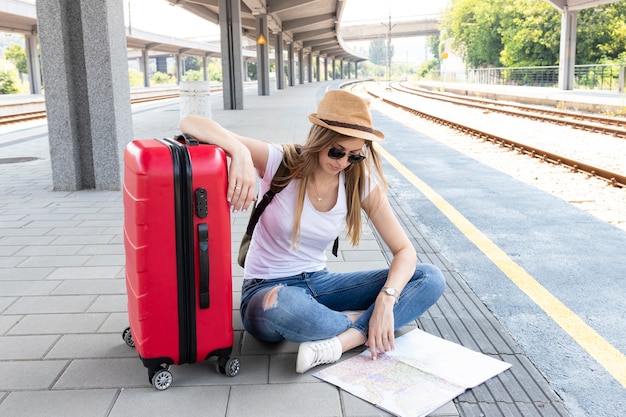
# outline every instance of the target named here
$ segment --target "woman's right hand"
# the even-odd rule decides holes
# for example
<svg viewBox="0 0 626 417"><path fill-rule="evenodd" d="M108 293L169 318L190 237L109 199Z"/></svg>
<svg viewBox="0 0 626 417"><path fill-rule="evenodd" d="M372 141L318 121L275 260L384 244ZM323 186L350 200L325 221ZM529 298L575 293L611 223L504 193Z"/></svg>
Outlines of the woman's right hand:
<svg viewBox="0 0 626 417"><path fill-rule="evenodd" d="M228 181L227 199L230 203L231 209L234 213L241 211L246 211L256 199L256 172L250 153L244 145L239 147L238 152L232 154L229 170Z"/></svg>

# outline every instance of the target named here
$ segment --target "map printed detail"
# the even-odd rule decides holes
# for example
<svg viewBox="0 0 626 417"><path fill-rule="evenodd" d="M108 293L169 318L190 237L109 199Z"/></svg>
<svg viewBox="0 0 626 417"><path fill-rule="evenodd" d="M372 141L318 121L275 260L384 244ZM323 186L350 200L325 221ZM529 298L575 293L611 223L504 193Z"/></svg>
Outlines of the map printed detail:
<svg viewBox="0 0 626 417"><path fill-rule="evenodd" d="M326 368L313 375L375 405L380 408L397 416L406 417L426 416L468 389L476 386L509 368L509 364L429 334L418 329L395 339L395 350L379 356L376 361L372 360L368 349L359 355Z"/></svg>

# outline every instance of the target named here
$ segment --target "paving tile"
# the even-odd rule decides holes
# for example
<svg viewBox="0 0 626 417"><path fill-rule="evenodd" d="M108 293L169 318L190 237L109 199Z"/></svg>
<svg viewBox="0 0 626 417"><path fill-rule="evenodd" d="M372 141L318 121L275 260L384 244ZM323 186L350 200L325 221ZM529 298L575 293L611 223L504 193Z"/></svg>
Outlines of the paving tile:
<svg viewBox="0 0 626 417"><path fill-rule="evenodd" d="M23 316L19 315L0 315L0 335L4 335L5 334L17 323L21 320Z"/></svg>
<svg viewBox="0 0 626 417"><path fill-rule="evenodd" d="M341 400L343 407L345 417L371 417L394 416L390 414L368 402L361 399L345 391L340 390Z"/></svg>
<svg viewBox="0 0 626 417"><path fill-rule="evenodd" d="M103 244L99 245L95 244L83 245L78 253L80 255L124 255L125 253L123 244Z"/></svg>
<svg viewBox="0 0 626 417"><path fill-rule="evenodd" d="M46 359L71 359L94 358L137 358L137 352L132 348L126 345L122 339L121 332L117 334L86 334L64 335L59 338L55 336L55 343L46 355ZM0 339L0 344L2 343L2 339Z"/></svg>
<svg viewBox="0 0 626 417"><path fill-rule="evenodd" d="M88 235L70 236L61 235L56 237L52 243L52 244L59 245L76 244L85 245L89 245L106 244L111 242L111 236L107 234L108 235L98 235L92 236Z"/></svg>
<svg viewBox="0 0 626 417"><path fill-rule="evenodd" d="M0 337L0 360L20 360L41 359L50 349L53 344L59 339L59 335L35 335L31 336L4 336Z"/></svg>
<svg viewBox="0 0 626 417"><path fill-rule="evenodd" d="M117 358L113 359L81 359L73 360L54 385L53 389L78 389L101 388L141 388L149 385L147 381L147 371L139 358Z"/></svg>
<svg viewBox="0 0 626 417"><path fill-rule="evenodd" d="M16 325L12 327L8 334L12 335L39 334L65 334L88 333L95 333L98 328L102 325L108 316L108 314L102 313L83 313L81 314L47 314L27 315L22 318Z"/></svg>
<svg viewBox="0 0 626 417"><path fill-rule="evenodd" d="M22 297L7 310L4 314L38 314L77 313L86 311L93 303L97 296L91 295L75 296L50 296L46 297L40 296L34 296Z"/></svg>
<svg viewBox="0 0 626 417"><path fill-rule="evenodd" d="M26 246L16 245L0 246L0 256L11 256L16 253L20 250L24 248Z"/></svg>
<svg viewBox="0 0 626 417"><path fill-rule="evenodd" d="M251 416L260 417L293 417L296 412L299 417L306 417L311 416L320 417L341 415L341 405L338 389L329 384L280 384L236 386L232 387L228 410L226 416L231 417Z"/></svg>
<svg viewBox="0 0 626 417"><path fill-rule="evenodd" d="M127 312L127 300L128 298L126 294L122 295L102 295L98 296L94 303L88 308L88 312Z"/></svg>
<svg viewBox="0 0 626 417"><path fill-rule="evenodd" d="M158 391L153 388L132 389L122 389L108 417L148 416L157 417L173 417L177 416L194 417L222 417L226 415L230 390L230 386L194 387L181 388L173 386L164 391Z"/></svg>
<svg viewBox="0 0 626 417"><path fill-rule="evenodd" d="M13 236L9 235L4 235L6 236L0 237L0 245L16 245L23 246L40 245L44 245L48 244L56 238L54 236L46 235L32 235L34 236L26 235L17 235Z"/></svg>
<svg viewBox="0 0 626 417"><path fill-rule="evenodd" d="M38 281L33 280L23 281L0 281L0 294L7 296L17 296L40 295L44 295L51 294L53 290L59 286L60 282L58 281L44 281L46 280Z"/></svg>
<svg viewBox="0 0 626 417"><path fill-rule="evenodd" d="M8 256L4 257L0 257L0 268L1 268L7 269L15 267L26 260L27 259L26 257L16 256Z"/></svg>
<svg viewBox="0 0 626 417"><path fill-rule="evenodd" d="M20 265L20 267L72 267L84 265L92 257L88 256L78 256L75 255L71 256L35 256L25 259Z"/></svg>
<svg viewBox="0 0 626 417"><path fill-rule="evenodd" d="M55 360L53 361L0 361L0 375L3 375L0 379L0 390L7 390L11 391L24 390L48 389L56 379L58 375L67 365L67 361L61 360Z"/></svg>
<svg viewBox="0 0 626 417"><path fill-rule="evenodd" d="M17 256L49 256L72 255L78 254L78 252L84 247L80 245L39 245L37 246L27 246L14 254Z"/></svg>
<svg viewBox="0 0 626 417"><path fill-rule="evenodd" d="M125 258L124 254L116 254L114 255L93 255L85 262L84 266L106 266L125 265Z"/></svg>
<svg viewBox="0 0 626 417"><path fill-rule="evenodd" d="M253 354L265 354L270 355L284 353L296 353L300 344L287 341L276 343L268 343L260 341L252 336L248 333L244 333L242 344L242 354L248 355Z"/></svg>
<svg viewBox="0 0 626 417"><path fill-rule="evenodd" d="M114 278L112 279L70 280L60 281L60 284L57 283L53 291L49 292L54 295L91 294L99 294L103 295L108 294L126 294L125 279ZM40 285L45 284L47 280L39 284ZM0 280L0 288L2 288L2 283ZM50 281L51 283L55 283L57 281Z"/></svg>
<svg viewBox="0 0 626 417"><path fill-rule="evenodd" d="M0 297L0 312L1 312L5 313L5 309L6 309L18 300L18 297Z"/></svg>
<svg viewBox="0 0 626 417"><path fill-rule="evenodd" d="M92 266L90 267L63 267L57 268L46 278L54 280L66 280L77 279L81 280L86 279L105 279L116 278L121 271L123 271L123 266Z"/></svg>
<svg viewBox="0 0 626 417"><path fill-rule="evenodd" d="M14 417L18 416L41 417L61 416L66 417L105 417L119 390L113 389L106 390L83 390L61 391L12 392L0 405L0 417Z"/></svg>
<svg viewBox="0 0 626 417"><path fill-rule="evenodd" d="M90 227L63 227L59 226L51 229L48 233L49 236L85 236L89 237L95 235L105 234L106 227L100 227L96 228Z"/></svg>
<svg viewBox="0 0 626 417"><path fill-rule="evenodd" d="M117 333L121 336L122 332L129 326L128 314L125 312L123 313L115 313L109 314L104 322L98 329L98 333Z"/></svg>
<svg viewBox="0 0 626 417"><path fill-rule="evenodd" d="M239 356L241 368L238 375L232 377L221 374L217 369L217 358L212 357L205 361L192 364L174 365L169 368L171 372L174 380L173 385L178 386L213 385L229 385L234 386L238 385L261 384L266 384L268 381L269 357L258 355L247 355L243 356ZM147 382L147 370L145 367L143 371L145 373Z"/></svg>

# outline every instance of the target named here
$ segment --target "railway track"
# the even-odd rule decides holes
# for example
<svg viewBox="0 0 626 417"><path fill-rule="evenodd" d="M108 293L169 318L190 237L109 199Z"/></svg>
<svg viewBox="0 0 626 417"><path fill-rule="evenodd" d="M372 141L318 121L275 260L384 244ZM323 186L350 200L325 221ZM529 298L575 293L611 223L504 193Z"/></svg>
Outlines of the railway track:
<svg viewBox="0 0 626 417"><path fill-rule="evenodd" d="M440 125L452 128L465 134L470 135L482 140L491 142L500 146L507 147L525 155L555 164L569 167L572 171L585 173L603 180L616 187L626 188L626 176L613 172L582 162L515 141L434 115L422 110L410 107L372 89L366 89L367 93L373 97L385 103ZM534 114L530 116L530 111L536 109L532 107L512 104L503 106L511 108L502 111L495 109L494 103L501 106L502 103L491 100L476 99L463 97L459 98L446 94L419 91L393 84L392 89L410 94L417 94L425 98L443 100L453 104L477 107L486 111L497 111L520 117L527 117L544 122L557 123L555 113L571 114L569 112L551 111L546 109L547 115ZM619 127L612 129L605 125L602 130L599 126L585 128L585 130L622 137L626 137L626 130ZM558 121L560 125L570 125L577 128L584 128L578 126L575 121L560 116ZM598 124L597 120L593 122L585 121L581 122L581 125ZM622 130L623 134L616 135L614 130ZM589 116L590 119L606 119L601 117ZM509 109L519 107L518 111Z"/></svg>
<svg viewBox="0 0 626 417"><path fill-rule="evenodd" d="M392 83L390 86L393 90L428 98L479 109L486 111L491 111L517 117L521 117L562 125L567 125L582 130L611 135L622 138L626 138L626 119L566 111L512 103L506 103L501 101L469 97L464 97L449 93L437 92L409 85L405 83Z"/></svg>
<svg viewBox="0 0 626 417"><path fill-rule="evenodd" d="M36 111L5 115L0 115L0 126L10 124L42 119L46 119L46 113L45 109L40 111ZM135 104L177 98L181 95L177 94L166 94L149 97L139 97L131 98L131 104Z"/></svg>

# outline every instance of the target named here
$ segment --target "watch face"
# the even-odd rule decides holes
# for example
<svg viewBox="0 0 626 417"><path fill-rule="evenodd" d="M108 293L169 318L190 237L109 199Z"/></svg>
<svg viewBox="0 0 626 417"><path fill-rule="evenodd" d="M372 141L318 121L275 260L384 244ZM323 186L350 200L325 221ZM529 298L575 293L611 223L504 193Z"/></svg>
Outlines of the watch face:
<svg viewBox="0 0 626 417"><path fill-rule="evenodd" d="M386 290L387 294L392 295L394 295L394 290L390 288L387 288Z"/></svg>

